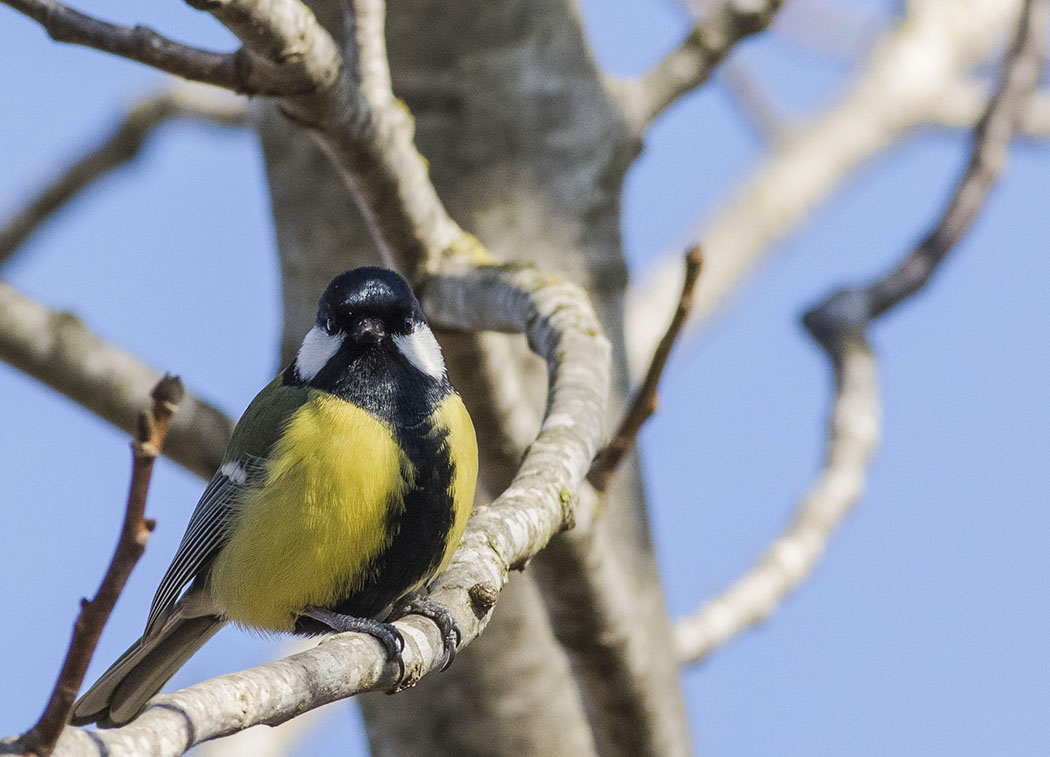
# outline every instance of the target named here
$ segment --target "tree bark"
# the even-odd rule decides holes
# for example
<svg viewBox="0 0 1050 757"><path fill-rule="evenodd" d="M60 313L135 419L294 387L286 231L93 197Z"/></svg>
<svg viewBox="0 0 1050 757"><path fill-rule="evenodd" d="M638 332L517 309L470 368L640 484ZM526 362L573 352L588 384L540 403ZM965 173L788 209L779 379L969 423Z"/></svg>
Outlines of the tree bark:
<svg viewBox="0 0 1050 757"><path fill-rule="evenodd" d="M416 119L416 144L429 163L431 178L453 218L482 241L498 260L531 262L566 276L588 290L617 353L614 412L619 412L628 382L623 354L623 293L627 280L619 230L622 178L638 147L607 91L586 46L574 6L561 0L512 0L459 6L410 0L396 0L388 6L387 37L394 87ZM467 649L448 672L426 679L417 690L391 698L363 697L368 734L375 754L582 754L594 752L576 688L528 577L515 579L480 642ZM311 141L273 108L266 108L260 128L270 183L282 272L285 321L281 355L288 360L314 317L317 295L334 275L354 265L381 263L381 257L345 185ZM634 615L639 620L647 683L659 695L650 739L665 754L688 753L688 738L668 622L653 557L640 478L632 463L611 487L606 518ZM473 413L483 448L501 453L482 456L482 486L499 493L520 451L508 444L485 396L499 389L500 377L463 360L458 337L443 336L453 380ZM514 411L524 437L538 422L545 392L545 370L519 340L483 334L480 340L501 355L485 362L507 370L509 352L532 408ZM311 6L336 37L342 35L341 2L318 0ZM525 670L536 684L522 689Z"/></svg>

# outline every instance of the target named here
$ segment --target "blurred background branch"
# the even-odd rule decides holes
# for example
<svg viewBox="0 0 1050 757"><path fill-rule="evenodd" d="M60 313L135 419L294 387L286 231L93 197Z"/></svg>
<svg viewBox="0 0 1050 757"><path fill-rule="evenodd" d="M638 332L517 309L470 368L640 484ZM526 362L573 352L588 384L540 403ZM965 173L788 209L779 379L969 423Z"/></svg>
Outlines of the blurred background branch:
<svg viewBox="0 0 1050 757"><path fill-rule="evenodd" d="M194 120L226 127L244 127L249 125L246 103L218 89L178 82L163 91L146 98L132 107L113 131L60 173L21 209L15 212L0 228L0 268L4 265L33 233L80 193L106 174L135 159L150 135L161 125L173 119Z"/></svg>

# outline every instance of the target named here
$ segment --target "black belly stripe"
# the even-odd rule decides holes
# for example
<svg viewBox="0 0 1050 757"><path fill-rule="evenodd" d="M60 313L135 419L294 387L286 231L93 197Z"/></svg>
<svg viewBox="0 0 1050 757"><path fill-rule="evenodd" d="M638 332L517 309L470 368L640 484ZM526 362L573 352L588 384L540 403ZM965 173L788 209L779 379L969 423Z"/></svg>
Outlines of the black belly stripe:
<svg viewBox="0 0 1050 757"><path fill-rule="evenodd" d="M441 562L454 519L454 503L451 489L455 470L450 457L446 429L436 430L428 424L399 435L399 439L416 469L416 487L403 497L404 509L389 506L387 527L394 536L389 547L373 560L366 585L333 608L338 612L359 617L376 617L422 579L429 579Z"/></svg>
<svg viewBox="0 0 1050 757"><path fill-rule="evenodd" d="M337 361L333 361L310 382L310 386L333 393L367 411L389 426L415 469L414 488L403 496L403 509L394 502L388 502L386 527L392 536L389 546L372 560L364 585L328 609L351 616L375 618L422 579L429 580L441 561L454 520L452 484L455 475L447 429L433 427L432 413L453 391L447 379L437 380L412 368L395 349L384 354L352 361L349 368L340 374L330 370ZM315 620L301 617L296 624L295 632L311 634L324 630ZM284 372L284 383L297 383L293 365Z"/></svg>

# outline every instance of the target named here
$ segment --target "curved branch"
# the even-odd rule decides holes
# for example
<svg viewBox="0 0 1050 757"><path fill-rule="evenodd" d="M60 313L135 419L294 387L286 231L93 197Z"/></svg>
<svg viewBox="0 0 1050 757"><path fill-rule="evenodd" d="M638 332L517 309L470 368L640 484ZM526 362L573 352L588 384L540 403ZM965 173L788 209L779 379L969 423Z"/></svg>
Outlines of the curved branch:
<svg viewBox="0 0 1050 757"><path fill-rule="evenodd" d="M778 537L750 570L721 594L676 624L674 636L676 653L682 664L696 663L737 634L762 621L774 612L786 596L808 576L823 553L833 530L851 510L863 491L868 467L877 444L880 419L875 362L864 340L852 339L845 343L841 360L836 365L836 392L829 425L829 437L825 463L812 488L800 504L789 528Z"/></svg>
<svg viewBox="0 0 1050 757"><path fill-rule="evenodd" d="M138 413L162 375L119 348L95 335L74 314L50 311L0 281L0 359L48 385L115 426L130 432L134 430ZM166 441L164 454L202 478L211 477L221 461L223 450L232 432L233 422L216 408L193 396L187 396L182 402Z"/></svg>
<svg viewBox="0 0 1050 757"><path fill-rule="evenodd" d="M0 228L0 266L6 263L34 232L75 196L103 176L137 157L145 141L159 125L173 119L197 120L223 126L239 127L248 125L247 104L222 92L195 85L180 84L148 98L131 108L114 131L66 169Z"/></svg>
<svg viewBox="0 0 1050 757"><path fill-rule="evenodd" d="M857 330L912 296L926 285L979 213L1006 160L1009 147L1025 103L1038 84L1046 61L1047 34L1050 29L1050 0L1026 0L1014 39L1003 61L997 86L973 134L969 161L962 175L957 181L947 206L935 225L914 249L887 275L867 286L842 289L832 294L821 305L807 313L804 320L811 333L827 347L846 328Z"/></svg>
<svg viewBox="0 0 1050 757"><path fill-rule="evenodd" d="M726 0L702 18L682 42L651 70L636 78L611 83L611 90L618 100L628 122L637 133L643 133L656 118L681 97L704 83L714 69L738 42L767 28L785 0Z"/></svg>
<svg viewBox="0 0 1050 757"><path fill-rule="evenodd" d="M678 624L675 635L679 659L694 663L739 632L768 617L790 591L808 575L825 548L834 526L847 514L860 495L877 436L878 410L874 365L864 337L869 323L923 288L978 213L1001 166L1023 102L1036 85L1045 61L1046 36L1050 22L1050 0L1026 0L1013 44L1004 59L999 84L974 134L970 163L956 185L949 205L925 239L889 274L868 287L840 290L806 313L803 320L810 333L826 350L836 370L837 390L829 436L827 461L814 487L798 509L794 521L750 571L721 595Z"/></svg>
<svg viewBox="0 0 1050 757"><path fill-rule="evenodd" d="M551 374L548 407L542 427L509 488L489 506L474 513L449 569L435 581L430 597L453 614L462 633L462 645L471 642L483 629L510 570L519 569L559 531L573 524L575 494L600 443L610 369L610 348L583 293L576 287L530 270L508 270L493 267L431 279L424 292L424 306L434 322L464 330L525 331L533 349L546 359ZM141 715L123 728L106 731L65 730L56 755L176 755L201 742L261 723L275 725L324 704L368 690L385 690L396 684L394 666L385 665L385 655L374 639L357 634L343 634L327 638L311 650L239 673L218 677L175 693L156 697ZM405 686L443 663L444 652L439 632L433 621L411 614L395 622L405 639Z"/></svg>
<svg viewBox="0 0 1050 757"><path fill-rule="evenodd" d="M815 118L784 135L697 236L704 244L705 272L697 287L696 304L685 335L722 305L751 269L840 185L850 172L923 121L930 103L946 85L989 56L1017 18L1018 1L989 3L981 0L930 0L907 4L905 17L878 43L866 65L843 98ZM677 252L655 265L640 285L629 293L627 312L629 362L635 375L643 369L652 344L669 319L683 278Z"/></svg>

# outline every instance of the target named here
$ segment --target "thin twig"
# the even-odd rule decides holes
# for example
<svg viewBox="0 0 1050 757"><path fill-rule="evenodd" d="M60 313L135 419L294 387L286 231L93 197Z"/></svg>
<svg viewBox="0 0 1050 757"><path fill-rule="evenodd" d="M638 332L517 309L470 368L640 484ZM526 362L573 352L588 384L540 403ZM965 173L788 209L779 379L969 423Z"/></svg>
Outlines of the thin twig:
<svg viewBox="0 0 1050 757"><path fill-rule="evenodd" d="M661 377L674 344L691 310L694 290L702 268L702 252L700 246L694 246L684 255L685 275L677 307L671 322L656 348L645 376L630 402L628 410L612 438L597 454L587 475L588 482L599 491L605 491L612 475L626 454L633 445L640 429L656 410L658 403L657 391Z"/></svg>
<svg viewBox="0 0 1050 757"><path fill-rule="evenodd" d="M786 119L761 82L747 66L742 63L738 55L729 58L723 63L718 72L718 80L725 88L732 98L734 103L760 139L766 142L775 142L784 132Z"/></svg>
<svg viewBox="0 0 1050 757"><path fill-rule="evenodd" d="M229 54L203 50L176 42L145 26L126 27L105 22L77 11L54 0L0 0L17 11L38 22L54 41L89 47L142 63L182 78L220 86L242 94L278 94L305 90L307 86L243 49Z"/></svg>
<svg viewBox="0 0 1050 757"><path fill-rule="evenodd" d="M99 589L92 600L81 599L81 610L75 623L71 642L56 685L40 719L19 741L25 753L45 757L51 754L62 730L68 722L74 702L104 626L132 570L144 551L147 540L155 525L154 521L144 518L146 499L154 463L161 450L175 410L185 393L180 380L170 375L164 377L153 390L151 407L140 414L135 438L132 443L133 459L133 472L122 531L115 551Z"/></svg>
<svg viewBox="0 0 1050 757"><path fill-rule="evenodd" d="M1027 0L1015 40L1005 58L999 86L980 125L975 129L971 162L960 180L947 210L920 246L889 276L868 288L840 290L804 315L804 324L830 356L836 376L836 396L830 425L826 463L813 488L800 505L791 524L751 569L721 594L678 623L675 633L678 658L685 663L695 663L744 629L768 617L791 590L795 589L814 568L834 529L859 498L877 437L878 411L873 359L867 347L866 332L870 322L926 285L935 266L942 261L981 208L989 187L996 177L1025 98L1034 88L1045 57L1044 47L1050 12L1050 0Z"/></svg>
<svg viewBox="0 0 1050 757"><path fill-rule="evenodd" d="M662 113L681 97L704 83L712 71L738 42L767 28L786 0L727 0L704 15L681 43L653 68L641 76L612 84L612 91L619 101L629 123L640 134Z"/></svg>
<svg viewBox="0 0 1050 757"><path fill-rule="evenodd" d="M148 136L160 125L174 118L194 119L222 126L240 127L248 124L246 104L219 90L209 90L205 87L184 84L151 96L132 108L113 132L63 171L0 228L0 266L4 265L33 233L75 196L103 176L136 158Z"/></svg>
<svg viewBox="0 0 1050 757"><path fill-rule="evenodd" d="M1002 65L997 86L984 114L973 133L970 160L954 191L946 209L932 230L893 271L868 286L839 289L804 315L804 323L817 340L834 354L834 342L845 330L862 331L869 322L907 299L923 288L977 216L1006 159L1009 145L1027 101L1035 90L1041 75L1046 57L1046 41L1050 12L1050 0L1026 0L1017 32Z"/></svg>

